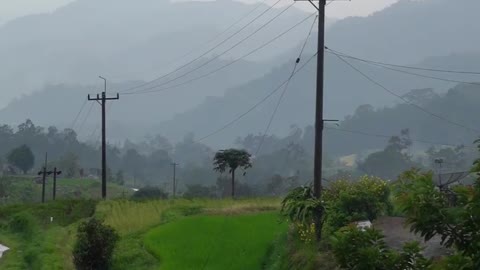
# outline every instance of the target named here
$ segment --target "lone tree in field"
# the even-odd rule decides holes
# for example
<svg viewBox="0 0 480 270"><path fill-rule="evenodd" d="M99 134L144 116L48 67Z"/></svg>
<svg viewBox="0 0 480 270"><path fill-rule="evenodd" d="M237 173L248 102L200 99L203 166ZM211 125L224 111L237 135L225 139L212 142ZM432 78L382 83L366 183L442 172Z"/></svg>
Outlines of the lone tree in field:
<svg viewBox="0 0 480 270"><path fill-rule="evenodd" d="M33 168L35 157L34 159L34 155L31 150L27 145L23 145L19 147L14 149L8 154L7 159L9 163L13 165L22 170L22 171L25 175L29 170Z"/></svg>
<svg viewBox="0 0 480 270"><path fill-rule="evenodd" d="M229 168L229 173L231 173L231 195L233 199L235 196L235 172L239 167L245 170L252 167L250 159L251 155L247 151L243 150L233 149L228 149L224 150L221 150L216 153L214 159L214 170L223 173Z"/></svg>

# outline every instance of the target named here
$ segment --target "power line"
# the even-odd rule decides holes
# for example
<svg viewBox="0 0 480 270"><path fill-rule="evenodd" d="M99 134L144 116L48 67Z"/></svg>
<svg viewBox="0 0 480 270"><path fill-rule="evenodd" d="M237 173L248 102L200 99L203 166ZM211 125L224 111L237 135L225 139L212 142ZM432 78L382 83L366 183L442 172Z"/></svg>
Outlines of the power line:
<svg viewBox="0 0 480 270"><path fill-rule="evenodd" d="M128 92L132 90L137 89L155 82L160 80L186 67L205 56L235 36L249 26L258 19L266 13L272 9L282 0L279 0L276 2L271 6L270 6L265 10L241 28L225 39L218 43L216 45L199 56L188 62L178 67L172 71L165 74L151 81L135 87L130 88L120 91L120 93Z"/></svg>
<svg viewBox="0 0 480 270"><path fill-rule="evenodd" d="M331 52L336 56L342 61L369 81L387 92L403 101L405 103L422 111L427 114L456 126L463 128L471 132L475 133L479 133L480 131L477 130L451 120L440 115L432 112L416 104L411 102L402 96L397 94L393 91L389 89L385 86L375 80L346 60L340 55L334 52Z"/></svg>
<svg viewBox="0 0 480 270"><path fill-rule="evenodd" d="M86 99L83 104L82 104L80 109L73 121L71 125L70 126L71 129L73 129L79 117L83 111L84 108L87 102Z"/></svg>
<svg viewBox="0 0 480 270"><path fill-rule="evenodd" d="M325 129L339 131L349 133L362 135L367 136L382 138L386 138L389 139L393 137L395 135L389 135L373 133L365 132L366 131L350 130L346 129L338 128L325 127ZM455 144L447 143L442 143L419 139L410 139L411 141L426 144L442 146L446 146L455 147L460 146Z"/></svg>
<svg viewBox="0 0 480 270"><path fill-rule="evenodd" d="M380 65L396 67L401 68L418 70L435 72L444 73L450 73L465 74L476 75L480 75L480 72L470 71L462 71L454 70L440 69L426 68L410 66L403 65L393 64L377 61L356 57L330 48L325 48L328 50L336 54L342 55L344 57L364 62L378 64Z"/></svg>
<svg viewBox="0 0 480 270"><path fill-rule="evenodd" d="M241 44L254 35L264 28L280 16L289 9L296 3L294 2L271 19L261 26L256 30L232 46L225 50L221 53L211 58L205 62L198 66L188 71L183 74L166 81L156 85L154 86L157 87L162 86L170 83L186 76L198 70L212 62L218 59ZM138 91L133 91L129 93L136 92L142 92L142 90L136 90Z"/></svg>
<svg viewBox="0 0 480 270"><path fill-rule="evenodd" d="M480 83L474 82L465 81L461 80L457 80L445 78L434 76L417 73L399 69L395 68L392 68L390 65L378 63L374 61L364 60L366 59L360 60L355 57L349 56L350 55L338 54L343 56L344 57L349 58L363 62L367 64L385 69L393 71L410 75L420 77L437 80L455 83L469 84L474 85L480 85ZM327 52L331 54L335 54L337 52L328 48L327 47Z"/></svg>
<svg viewBox="0 0 480 270"><path fill-rule="evenodd" d="M80 133L83 127L90 115L93 108L93 104L94 106L93 102L90 106L88 111L80 126L79 127L78 132L77 130L77 134L81 134Z"/></svg>
<svg viewBox="0 0 480 270"><path fill-rule="evenodd" d="M475 85L480 86L480 83L466 81L450 79L433 76L421 74L393 68L379 64L372 63L368 63L371 65L383 68L389 70L406 74L414 76L426 78L443 81L448 82L466 84Z"/></svg>
<svg viewBox="0 0 480 270"><path fill-rule="evenodd" d="M287 82L285 85L284 89L281 94L276 105L267 125L265 129L259 145L255 153L255 156L257 156L265 140L266 136L269 131L279 107L283 99L286 92L287 91L292 78L300 61L305 48L314 26L317 19L317 15L312 23L312 24L306 37L297 59L296 60L290 76L289 77Z"/></svg>
<svg viewBox="0 0 480 270"><path fill-rule="evenodd" d="M242 56L222 66L207 73L193 78L181 83L165 87L159 89L155 89L159 86L153 86L146 88L141 91L125 93L123 94L126 95L141 94L159 92L182 86L190 83L197 80L202 79L211 75L230 66L247 57L262 49L283 36L306 21L310 18L316 14L311 14L306 17L291 27L276 36L263 44Z"/></svg>
<svg viewBox="0 0 480 270"><path fill-rule="evenodd" d="M246 111L227 123L223 126L215 131L197 140L197 142L204 140L222 131L235 123L244 117L259 106L261 104L264 102L274 94L286 84L290 78L289 78L282 83L272 91L269 93L263 98L252 106ZM305 67L318 53L318 52L311 57L299 68L294 72L294 76L295 75Z"/></svg>
<svg viewBox="0 0 480 270"><path fill-rule="evenodd" d="M202 47L209 44L214 41L234 27L243 20L248 17L266 2L266 0L262 0L264 1L259 2L256 6L243 16L226 28L224 30L207 41L202 45L199 46ZM169 65L181 59L182 59L196 51L199 47L194 47L194 48L185 54L181 56L167 64L168 65Z"/></svg>

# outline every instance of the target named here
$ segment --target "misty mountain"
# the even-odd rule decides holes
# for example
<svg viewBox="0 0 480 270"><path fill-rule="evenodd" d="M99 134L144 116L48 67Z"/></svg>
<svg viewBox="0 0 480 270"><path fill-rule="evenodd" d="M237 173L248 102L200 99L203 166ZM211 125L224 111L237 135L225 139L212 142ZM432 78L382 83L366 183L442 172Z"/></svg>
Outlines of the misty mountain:
<svg viewBox="0 0 480 270"><path fill-rule="evenodd" d="M402 0L381 11L364 18L354 17L339 21L332 26L327 33L326 45L334 49L365 58L404 64L415 63L428 56L438 56L449 55L453 53L472 52L478 52L480 26L477 22L480 8L480 2L476 0L463 0L459 1L441 0Z"/></svg>
<svg viewBox="0 0 480 270"><path fill-rule="evenodd" d="M76 85L71 82L61 85L51 84L35 94L18 99L0 112L0 122L19 123L29 118L42 125L55 124L61 127L68 127L88 93L97 93L102 84L96 77L102 68L118 75L112 75L118 82L109 86L112 92L143 84L143 80L134 78L153 77L155 72L169 71L165 62L192 50L193 41L220 31L223 15L216 21L206 17L181 20L167 33L169 27L163 24L152 30L153 20L164 21L172 12L175 21L184 14L214 7L218 9L235 6L247 13L251 6L233 2L174 3L146 1L150 8L132 7L131 14L144 14L138 22L125 15L121 10L108 11L108 1L101 1L102 13L95 8L93 20L102 20L101 13L126 19L120 22L127 25L124 32L117 30L99 43L92 46L93 53L85 57L80 53L72 58L68 54L53 58L64 62L56 72L67 72L74 76L81 74ZM109 114L109 139L120 140L129 137L134 139L149 134L163 134L173 141L179 141L186 133L194 131L198 139L220 128L248 109L288 78L309 26L307 22L296 31L255 54L253 58L240 61L213 75L180 87L154 93L134 95L121 95L121 101L115 101ZM470 31L473 26L462 27L472 21L477 2L472 1L463 2L464 11L461 15L454 8L451 15L458 19L448 22L448 29L457 29L452 37L463 36L448 41L452 46L437 42L438 26L430 24L412 25L401 16L409 12L416 15L411 21L436 21L454 5L444 0L426 0L421 2L403 1L365 18L348 18L335 22L327 33L327 44L330 48L356 56L394 63L404 63L420 67L462 70L480 70L480 53L467 48L476 37ZM391 108L403 101L370 81L332 54L327 53L325 63L325 118L341 120L355 113L357 108L364 104L372 105L374 109ZM312 61L293 78L276 114L269 132L285 136L292 124L302 127L313 123L315 83L315 61ZM403 70L417 76L383 68L352 59L344 59L371 78L398 95L408 94L412 89L432 88L439 95L454 87L457 83L421 77L434 76L448 80L467 81L480 81L478 76ZM264 131L282 90L281 88L269 99L239 121L206 140L208 144L219 147L231 144L236 137ZM234 59L269 38L267 34L280 33L272 30L263 32L254 40L249 40L242 49L172 83L154 89L159 90L207 73ZM88 12L88 0L81 0L54 13L52 18L45 15L39 17L53 19L65 13L63 20L77 22L83 31L76 29L71 33L84 33L86 39L91 39L90 30L98 37L108 28L98 30L70 19ZM270 26L276 29L300 20L305 14L297 10ZM88 138L98 121L98 108L94 107L92 115L85 123L86 131L80 132L81 138ZM307 44L300 66L316 51L316 33L312 34ZM432 39L419 40L418 28L432 36ZM121 34L130 32L142 37L134 40ZM206 56L189 69L193 69L212 58ZM102 62L95 68L85 65L89 60ZM27 24L32 17L8 25ZM45 106L50 100L59 100L55 106ZM393 129L382 129L381 124L377 132L394 132ZM128 1L119 1L119 6L129 7ZM272 48L276 57L264 53ZM156 16L167 9L165 18ZM118 48L112 45L111 40L120 42ZM413 40L409 46L404 46L404 40ZM385 25L395 25L389 33ZM370 27L368 34L361 29ZM89 109L88 104L80 120ZM82 86L95 79L88 87ZM129 39L123 44L121 38ZM178 54L169 53L177 49Z"/></svg>
<svg viewBox="0 0 480 270"><path fill-rule="evenodd" d="M192 130L200 137L216 130L245 112L288 78L293 67L294 59L291 59L290 64L286 64L261 78L244 85L231 89L222 97L212 97L196 108L187 112L176 115L173 119L163 123L152 131L163 134L173 140ZM325 118L343 120L350 115L354 115L360 105L366 104L379 109L392 107L405 102L371 82L333 55L327 53L325 60ZM276 114L269 133L281 135L287 135L292 124L301 127L313 124L315 93L315 72L316 64L314 59L293 78ZM451 88L455 87L458 83L435 80L381 68L345 58L359 70L397 95L404 96L414 89L432 88L436 94L444 94ZM230 144L238 136L244 136L250 133L263 133L277 104L282 88L264 103L233 125L224 130L219 134L208 139L209 144L224 146ZM415 66L464 69L462 65L452 65L451 59L457 56L438 57L434 60L427 60ZM477 75L463 75L433 74L440 78L470 81L480 80ZM379 122L376 132L391 134L396 122L392 121L392 127L388 128ZM470 65L465 67L480 71L480 54L469 55L469 59L478 59L476 66ZM412 71L422 75L432 76L431 73ZM307 61L311 55L305 55L302 61ZM409 128L408 124L402 124L403 128Z"/></svg>
<svg viewBox="0 0 480 270"><path fill-rule="evenodd" d="M59 9L52 13L22 17L0 26L0 57L2 64L0 71L0 80L3 90L0 97L4 101L40 89L46 84L96 84L100 74L112 81L147 80L164 73L198 55L217 43L266 10L269 6L261 5L243 21L213 42L202 47L205 42L218 35L227 27L250 12L255 6L233 1L203 2L177 2L150 0L133 1L127 0L78 0ZM243 45L224 55L224 59L231 59L242 54L250 47L281 31L306 15L303 11L292 8ZM276 45L254 55L249 60L269 59L297 44L299 32L293 31L289 37ZM245 34L236 36L210 54L221 52L278 14L284 7L275 7L245 29ZM189 58L177 59L192 49L197 50Z"/></svg>
<svg viewBox="0 0 480 270"><path fill-rule="evenodd" d="M167 89L163 91L139 95L120 94L120 100L114 101L109 105L108 116L110 133L109 138L121 140L128 138L142 138L153 123L158 123L172 118L175 114L183 112L188 108L201 104L205 96L214 96L223 95L224 89L234 85L241 85L244 81L244 77L253 78L262 74L268 70L268 65L246 61L240 61L228 68L218 72L215 80L207 78L199 80L194 84L188 84L172 88L167 88L172 85L181 84L181 80L162 87ZM16 124L22 122L26 119L30 119L38 124L48 126L54 123L62 128L70 128L83 103L83 109L75 126L80 138L87 139L99 123L100 119L100 106L95 102L85 103L88 94L96 94L103 90L103 85L99 84L93 85L82 85L62 84L48 85L41 91L14 100L6 107L0 111L0 119L2 123ZM116 90L125 90L145 83L142 81L133 81L124 83L109 84L107 88L112 89L109 95L114 95ZM186 78L197 77L205 72L194 72ZM230 62L226 60L218 61L215 66L221 66ZM242 78L236 75L242 73ZM131 91L144 90L140 88Z"/></svg>

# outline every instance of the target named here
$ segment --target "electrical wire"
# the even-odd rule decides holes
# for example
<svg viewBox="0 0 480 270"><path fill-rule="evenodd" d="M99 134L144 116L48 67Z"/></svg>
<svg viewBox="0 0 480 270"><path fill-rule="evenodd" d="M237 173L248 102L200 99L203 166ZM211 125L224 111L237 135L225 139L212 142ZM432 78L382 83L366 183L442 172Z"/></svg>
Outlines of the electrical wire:
<svg viewBox="0 0 480 270"><path fill-rule="evenodd" d="M247 57L262 49L283 36L306 21L316 14L311 14L294 25L263 44L242 56L222 66L207 73L190 79L184 82L159 89L155 89L159 86L154 86L147 88L141 91L134 92L124 93L124 95L130 95L150 93L159 92L179 87L209 76L230 66Z"/></svg>
<svg viewBox="0 0 480 270"><path fill-rule="evenodd" d="M339 59L365 78L372 83L376 85L385 91L401 100L405 103L431 116L439 119L452 125L463 128L475 134L480 133L480 131L476 129L469 127L457 122L453 121L438 114L432 112L428 110L423 107L411 102L405 98L391 90L382 84L378 82L355 66L346 60L340 55L334 52L333 53Z"/></svg>
<svg viewBox="0 0 480 270"><path fill-rule="evenodd" d="M217 134L235 123L244 117L255 109L269 98L279 90L287 83L289 79L287 79L272 91L252 106L246 111L230 121L224 125L222 127L199 139L197 142L202 141L208 138ZM311 57L299 68L294 72L294 76L304 68L318 53L316 53Z"/></svg>
<svg viewBox="0 0 480 270"><path fill-rule="evenodd" d="M80 134L83 127L90 115L94 105L94 103L91 103L90 107L87 113L80 126L79 127L78 131L75 133Z"/></svg>
<svg viewBox="0 0 480 270"><path fill-rule="evenodd" d="M276 2L254 18L245 25L231 35L226 38L199 56L188 62L178 67L172 71L165 74L150 81L135 87L133 87L120 91L120 93L128 92L156 82L182 69L190 65L208 54L225 43L232 38L238 34L246 28L276 6L281 0L279 0Z"/></svg>
<svg viewBox="0 0 480 270"><path fill-rule="evenodd" d="M155 85L155 87L159 87L170 83L186 76L198 70L212 62L218 59L241 44L254 35L264 28L272 22L279 17L289 9L296 3L294 2L271 19L261 26L256 30L239 41L232 46L220 53L220 54L216 55L200 65L188 71L183 74L166 81L159 84ZM136 90L129 93L136 92L142 92L142 90Z"/></svg>
<svg viewBox="0 0 480 270"><path fill-rule="evenodd" d="M313 21L306 38L301 49L297 59L296 60L294 66L287 82L285 85L284 89L281 94L276 105L267 125L265 129L261 138L261 140L258 147L255 152L255 156L257 156L265 140L266 136L270 129L271 125L272 124L276 114L288 88L292 78L295 73L295 72L303 54L305 48L309 38L311 35L314 26L317 19L317 15Z"/></svg>
<svg viewBox="0 0 480 270"><path fill-rule="evenodd" d="M450 79L433 76L416 73L398 69L387 66L386 66L379 64L371 63L367 63L367 64L379 67L385 69L393 71L410 75L420 77L437 80L448 82L466 84L475 85L480 86L480 83L467 81Z"/></svg>
<svg viewBox="0 0 480 270"><path fill-rule="evenodd" d="M87 100L85 100L83 104L82 104L80 109L73 121L71 125L70 124L70 129L73 129L79 117L83 111L84 108L87 102Z"/></svg>
<svg viewBox="0 0 480 270"><path fill-rule="evenodd" d="M259 2L256 6L243 16L226 28L221 32L199 46L202 47L211 43L216 40L221 36L226 33L235 26L253 13L266 2L266 0L262 0L264 1ZM173 63L178 61L188 56L194 52L198 49L198 47L194 47L194 48L185 54L168 63L167 65L173 64Z"/></svg>
<svg viewBox="0 0 480 270"><path fill-rule="evenodd" d="M338 128L325 127L325 129L330 130L340 131L342 132L356 134L367 136L382 138L385 138L389 139L395 135L389 135L373 133L355 130L350 130L346 129ZM457 147L460 145L457 145L449 143L442 143L419 139L411 139L412 142L416 142L425 144L441 146Z"/></svg>
<svg viewBox="0 0 480 270"><path fill-rule="evenodd" d="M410 75L419 77L448 82L466 84L475 85L480 86L480 83L467 81L444 78L428 75L412 72L395 68L393 68L390 66L385 64L381 64L374 61L364 60L359 60L354 57L348 55L340 54L344 57L349 58L360 61L367 64L385 69L393 71ZM335 54L337 52L326 47L326 52L331 54Z"/></svg>
<svg viewBox="0 0 480 270"><path fill-rule="evenodd" d="M480 75L480 72L472 71L464 71L452 70L440 69L426 68L410 66L403 65L393 64L377 61L356 57L330 48L325 48L328 50L332 52L343 56L344 57L364 62L377 64L387 66L395 67L400 68L417 70L434 72L445 73L467 74L474 75Z"/></svg>

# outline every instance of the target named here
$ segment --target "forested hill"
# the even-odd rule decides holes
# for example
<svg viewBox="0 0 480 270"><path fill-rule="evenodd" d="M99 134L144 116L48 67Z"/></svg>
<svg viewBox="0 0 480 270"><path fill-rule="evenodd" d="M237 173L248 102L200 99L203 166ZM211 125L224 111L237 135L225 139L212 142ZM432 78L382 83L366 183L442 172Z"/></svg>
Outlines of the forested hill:
<svg viewBox="0 0 480 270"><path fill-rule="evenodd" d="M118 83L108 85L112 92L143 83L139 81L127 83L121 82L144 76L150 78L167 70L164 63L198 45L190 41L217 34L230 16L246 14L253 7L234 2L175 3L144 0L146 5L129 10L129 1L114 2L120 7L111 12L108 7L112 0L102 2L97 11L88 16L90 0L80 0L51 14L20 19L0 28L0 47L4 49L8 72L0 72L0 77L5 76L15 81L15 85L3 84L4 89L22 89L12 72L18 70L17 66L26 67L37 77L67 83L61 85L47 86L33 95L20 98L0 111L0 122L16 124L28 118L39 124L69 127L88 93L97 93L102 86L96 75L101 74ZM237 57L266 41L305 16L304 12L292 9L259 34L254 41L249 40L230 55L173 82L185 84L180 87L148 94L121 96L120 101L114 103L108 117L110 139L141 138L146 134L165 134L171 141L178 141L187 133L192 131L199 137L213 132L249 109L288 77L310 25L306 23L296 30L253 56L261 56L275 48L278 57L265 61L245 59L200 80L188 83L190 79L227 64ZM471 44L477 44L478 25L473 21L479 6L479 1L465 0L460 4L443 0L425 0L421 1L403 1L365 18L349 18L335 22L328 31L326 44L330 48L355 56L393 63L403 63L421 67L480 71L480 51ZM399 99L371 82L333 55L327 52L325 72L325 117L342 120L363 104L371 104L376 110L394 105ZM316 61L312 61L293 78L272 124L270 132L285 135L292 124L303 126L312 124ZM457 85L452 81L480 81L479 76L414 71L415 75L390 70L347 58L357 68L398 95L406 94L412 89L431 88L440 94ZM281 90L245 117L216 136L212 136L207 143L215 147L231 144L237 136L263 132L276 105ZM193 10L209 10L210 6L224 16L215 20L202 16L198 22L184 21L172 28L161 22L176 21ZM94 51L70 45L98 37L103 30L113 28L112 20L127 25L126 32L113 32L96 42ZM99 120L97 108L86 118L89 103L80 119L88 119L78 136L84 140L92 133ZM316 33L310 37L300 64L304 64L316 49ZM67 39L55 44L69 50L50 49L49 37L67 32ZM43 32L32 35L25 31L34 24L48 27ZM140 21L132 21L128 14L144 15ZM211 58L206 57L189 68L193 69ZM20 82L28 82L30 75L15 73L25 79ZM105 29L96 29L93 25L105 23ZM235 12L227 15L220 12L222 8ZM85 17L90 18L87 24L78 24ZM37 71L49 73L52 67L54 78ZM52 100L59 101L51 107L45 104ZM379 131L392 132L379 126ZM446 12L452 20L444 20ZM151 30L147 25L159 25ZM63 26L73 29L71 34ZM432 76L443 80L421 77ZM22 56L32 56L24 61ZM12 40L5 37L12 33ZM212 33L205 29L217 29ZM280 12L276 9L270 16ZM111 14L108 20L102 17ZM443 33L448 30L448 39ZM406 45L403 40L412 41Z"/></svg>
<svg viewBox="0 0 480 270"><path fill-rule="evenodd" d="M424 149L433 146L440 147L444 144L459 145L463 144L468 147L472 147L474 141L480 137L480 124L477 117L480 113L480 85L474 85L462 84L451 89L445 94L439 95L434 93L431 89L420 89L412 91L404 97L416 105L408 105L404 103L400 103L392 107L385 107L376 109L369 105L360 106L353 115L346 118L339 126L331 126L325 130L327 134L325 144L328 152L343 155L355 153L360 153L369 149L382 149L390 137L382 135L398 135L402 129L408 128L415 147ZM342 131L333 129L341 129Z"/></svg>

